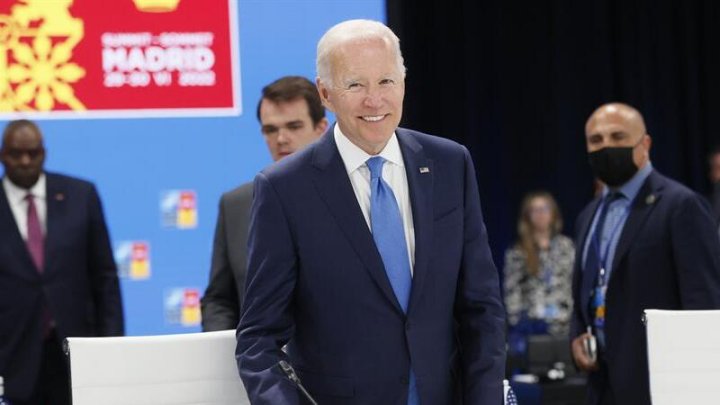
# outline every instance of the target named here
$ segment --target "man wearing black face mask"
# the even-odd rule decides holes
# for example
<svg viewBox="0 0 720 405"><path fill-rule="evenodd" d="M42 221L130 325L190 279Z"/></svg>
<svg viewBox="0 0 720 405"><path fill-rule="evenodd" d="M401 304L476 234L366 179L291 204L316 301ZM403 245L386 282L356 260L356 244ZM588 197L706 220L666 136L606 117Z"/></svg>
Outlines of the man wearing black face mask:
<svg viewBox="0 0 720 405"><path fill-rule="evenodd" d="M641 318L644 309L720 309L720 244L710 209L702 197L654 170L649 158L651 141L640 113L631 106L618 103L602 105L590 117L585 128L589 163L595 175L606 184L602 194L584 209L577 221L577 252L573 284L574 307L571 334L573 358L580 369L589 372L587 405L650 405L646 336ZM590 339L597 343L596 359L585 349Z"/></svg>

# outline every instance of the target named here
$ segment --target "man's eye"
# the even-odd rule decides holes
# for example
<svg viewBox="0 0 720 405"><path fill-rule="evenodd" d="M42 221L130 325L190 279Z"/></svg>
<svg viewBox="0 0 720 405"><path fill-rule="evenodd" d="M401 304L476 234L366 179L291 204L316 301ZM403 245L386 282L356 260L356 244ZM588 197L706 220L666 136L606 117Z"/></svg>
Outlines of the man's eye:
<svg viewBox="0 0 720 405"><path fill-rule="evenodd" d="M393 85L395 83L394 80L390 79L384 79L380 81L380 85L386 86Z"/></svg>
<svg viewBox="0 0 720 405"><path fill-rule="evenodd" d="M603 139L602 136L597 135L593 135L589 137L588 138L588 143L593 144L601 143Z"/></svg>
<svg viewBox="0 0 720 405"><path fill-rule="evenodd" d="M347 86L347 89L353 91L357 91L361 89L362 87L363 86L359 83L352 83Z"/></svg>
<svg viewBox="0 0 720 405"><path fill-rule="evenodd" d="M262 129L262 133L266 135L272 135L278 132L278 129L275 127L266 127Z"/></svg>
<svg viewBox="0 0 720 405"><path fill-rule="evenodd" d="M8 153L9 156L14 159L19 159L23 157L23 156L27 154L29 158L34 159L35 159L40 156L40 155L42 151L40 150L10 150Z"/></svg>
<svg viewBox="0 0 720 405"><path fill-rule="evenodd" d="M289 124L287 127L288 129L293 131L301 129L304 126L301 124Z"/></svg>

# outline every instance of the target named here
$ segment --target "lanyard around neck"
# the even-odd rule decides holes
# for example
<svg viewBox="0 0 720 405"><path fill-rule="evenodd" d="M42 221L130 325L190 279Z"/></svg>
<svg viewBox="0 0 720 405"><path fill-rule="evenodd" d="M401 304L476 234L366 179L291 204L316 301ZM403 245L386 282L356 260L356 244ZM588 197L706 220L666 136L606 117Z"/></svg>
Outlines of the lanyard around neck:
<svg viewBox="0 0 720 405"><path fill-rule="evenodd" d="M596 250L600 263L600 283L606 286L608 273L607 268L607 262L611 246L621 227L625 222L629 214L632 203L632 199L625 208L622 214L612 228L606 245L603 252L600 248L600 240L602 237L603 229L596 229L596 236L592 248ZM603 228L607 222L607 212L606 214L605 220L601 227ZM608 202L607 210L610 211L610 204L615 201ZM600 223L595 226L601 225Z"/></svg>

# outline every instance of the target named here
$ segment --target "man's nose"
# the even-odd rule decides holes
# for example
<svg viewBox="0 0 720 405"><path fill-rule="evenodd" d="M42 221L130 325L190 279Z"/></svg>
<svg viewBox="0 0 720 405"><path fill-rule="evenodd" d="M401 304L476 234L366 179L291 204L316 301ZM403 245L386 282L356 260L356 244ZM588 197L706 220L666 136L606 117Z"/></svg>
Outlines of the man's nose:
<svg viewBox="0 0 720 405"><path fill-rule="evenodd" d="M278 130L277 141L280 144L284 144L288 142L289 140L289 133L288 129L284 128L281 128Z"/></svg>
<svg viewBox="0 0 720 405"><path fill-rule="evenodd" d="M380 108L383 103L383 96L382 92L380 88L376 86L372 86L372 87L368 89L367 93L364 99L364 106L371 108Z"/></svg>
<svg viewBox="0 0 720 405"><path fill-rule="evenodd" d="M26 166L31 164L32 160L32 159L29 153L24 153L20 155L20 164Z"/></svg>

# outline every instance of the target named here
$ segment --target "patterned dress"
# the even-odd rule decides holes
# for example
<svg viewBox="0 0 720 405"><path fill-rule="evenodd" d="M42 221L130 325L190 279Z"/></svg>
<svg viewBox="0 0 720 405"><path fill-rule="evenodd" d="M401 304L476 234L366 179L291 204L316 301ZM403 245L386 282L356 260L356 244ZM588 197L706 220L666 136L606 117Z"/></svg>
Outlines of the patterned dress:
<svg viewBox="0 0 720 405"><path fill-rule="evenodd" d="M539 251L539 273L535 276L530 275L527 268L525 253L517 246L507 250L505 256L504 279L505 303L509 322L511 327L517 326L519 322L544 320L547 325L548 332L555 336L564 336L568 334L569 324L572 308L572 273L575 255L575 249L571 239L562 235L557 235L551 241L548 249Z"/></svg>

